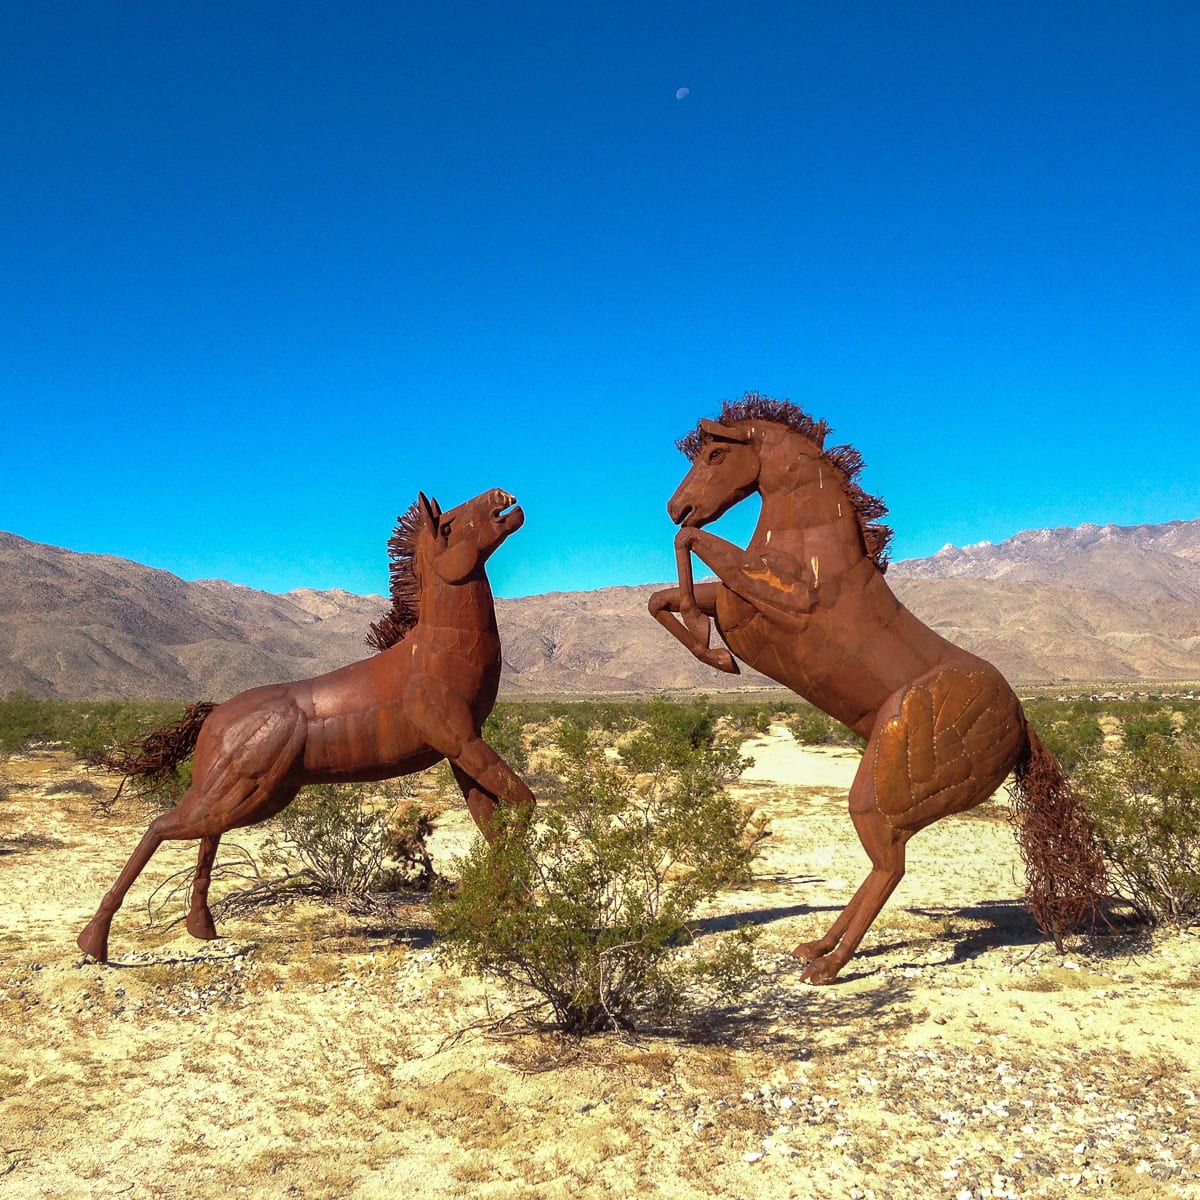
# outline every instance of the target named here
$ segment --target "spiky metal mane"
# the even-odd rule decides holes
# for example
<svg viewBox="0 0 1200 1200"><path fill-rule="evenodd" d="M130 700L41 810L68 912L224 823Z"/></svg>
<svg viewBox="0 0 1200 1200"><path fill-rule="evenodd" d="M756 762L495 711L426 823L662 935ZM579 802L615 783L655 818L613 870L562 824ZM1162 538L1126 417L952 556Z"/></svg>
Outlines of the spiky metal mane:
<svg viewBox="0 0 1200 1200"><path fill-rule="evenodd" d="M385 650L401 641L419 621L420 581L416 567L416 547L418 537L423 525L420 502L416 501L400 516L388 543L391 608L379 621L371 624L366 643L379 651Z"/></svg>
<svg viewBox="0 0 1200 1200"><path fill-rule="evenodd" d="M855 512L868 555L881 572L886 572L888 561L888 546L893 534L892 528L878 522L887 512L887 506L880 498L864 491L855 480L864 465L861 454L849 444L825 450L824 440L832 430L824 420L816 420L790 400L779 400L754 392L748 392L739 400L722 402L722 409L716 420L723 425L733 425L754 420L783 425L811 442L841 475L848 499ZM678 448L693 462L709 436L698 426L677 442Z"/></svg>

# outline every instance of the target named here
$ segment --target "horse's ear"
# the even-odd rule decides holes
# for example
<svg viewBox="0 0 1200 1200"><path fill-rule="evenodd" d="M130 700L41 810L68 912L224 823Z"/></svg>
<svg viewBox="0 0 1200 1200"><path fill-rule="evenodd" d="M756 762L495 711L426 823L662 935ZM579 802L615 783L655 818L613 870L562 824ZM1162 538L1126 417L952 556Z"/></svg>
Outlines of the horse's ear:
<svg viewBox="0 0 1200 1200"><path fill-rule="evenodd" d="M702 418L699 423L700 430L709 437L717 440L744 443L749 442L749 434L707 418Z"/></svg>
<svg viewBox="0 0 1200 1200"><path fill-rule="evenodd" d="M418 496L419 507L428 531L433 534L437 534L440 512L433 511L435 507L423 493L419 491Z"/></svg>
<svg viewBox="0 0 1200 1200"><path fill-rule="evenodd" d="M429 503L435 520L440 520L443 511L435 497L430 499Z"/></svg>

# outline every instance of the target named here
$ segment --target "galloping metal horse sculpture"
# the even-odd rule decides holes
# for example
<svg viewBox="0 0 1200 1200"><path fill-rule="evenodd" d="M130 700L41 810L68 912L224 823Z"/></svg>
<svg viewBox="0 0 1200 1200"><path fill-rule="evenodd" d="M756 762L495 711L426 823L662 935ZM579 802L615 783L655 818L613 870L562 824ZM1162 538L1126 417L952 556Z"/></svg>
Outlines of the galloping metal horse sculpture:
<svg viewBox="0 0 1200 1200"><path fill-rule="evenodd" d="M849 798L850 814L873 869L823 937L798 945L792 953L809 963L803 977L813 983L832 983L905 873L905 845L912 835L942 816L972 808L987 799L1015 767L1019 799L1056 828L1053 848L1024 837L1021 851L1043 879L1039 921L1057 933L1062 915L1090 905L1103 885L1103 866L1087 822L1049 752L1042 747L1007 682L991 664L940 637L901 605L884 580L889 529L876 523L887 508L854 482L863 460L852 447L822 448L828 428L791 403L749 393L740 401L724 404L719 420L704 420L678 445L694 464L666 506L675 524L679 586L654 593L649 610L664 627L704 663L736 674L736 657L798 693L868 740ZM745 550L700 528L757 490L762 498L761 517ZM693 583L692 553L718 576L716 583ZM729 649L709 646L712 621ZM1054 881L1069 877L1080 885L1070 896ZM1069 866L1061 865L1065 830Z"/></svg>
<svg viewBox="0 0 1200 1200"><path fill-rule="evenodd" d="M535 800L526 785L480 735L495 701L501 670L501 647L485 562L498 546L524 523L523 513L509 494L497 488L444 513L423 495L400 519L390 543L392 608L367 638L380 654L315 678L250 689L215 707L190 735L177 740L170 759L126 768L131 774L164 768L195 752L193 782L177 806L155 819L77 942L81 949L100 962L107 961L109 926L131 885L163 840L200 838L199 856L186 927L193 936L208 940L217 936L206 898L219 841L224 832L265 820L284 809L305 783L373 781L409 774L448 758L470 812L486 837L493 836L491 817L496 801L531 808Z"/></svg>

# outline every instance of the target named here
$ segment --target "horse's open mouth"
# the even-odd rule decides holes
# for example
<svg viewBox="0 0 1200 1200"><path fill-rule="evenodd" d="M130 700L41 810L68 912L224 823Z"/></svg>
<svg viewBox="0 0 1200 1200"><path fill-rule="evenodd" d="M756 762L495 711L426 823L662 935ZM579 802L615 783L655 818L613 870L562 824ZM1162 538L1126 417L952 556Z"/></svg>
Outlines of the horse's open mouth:
<svg viewBox="0 0 1200 1200"><path fill-rule="evenodd" d="M515 528L523 522L524 516L523 511L517 504L515 497L503 491L498 498L502 501L492 511L492 520L505 529Z"/></svg>

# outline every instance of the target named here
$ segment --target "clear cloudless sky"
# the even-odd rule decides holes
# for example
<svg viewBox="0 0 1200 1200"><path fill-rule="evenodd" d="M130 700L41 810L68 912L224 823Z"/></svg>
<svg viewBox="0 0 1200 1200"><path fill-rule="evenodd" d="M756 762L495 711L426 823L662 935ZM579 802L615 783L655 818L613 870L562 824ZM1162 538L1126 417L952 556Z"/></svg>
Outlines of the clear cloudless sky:
<svg viewBox="0 0 1200 1200"><path fill-rule="evenodd" d="M0 527L28 538L279 591L302 585L384 591L389 528L421 487L448 506L496 484L517 494L528 523L491 561L501 596L669 579L673 531L663 506L687 466L673 442L722 400L752 389L797 400L865 454L864 485L890 503L897 559L1044 526L1200 517L1200 4L1185 2L675 2L188 2L12 0L0 24ZM721 529L744 539L754 513L747 503Z"/></svg>

